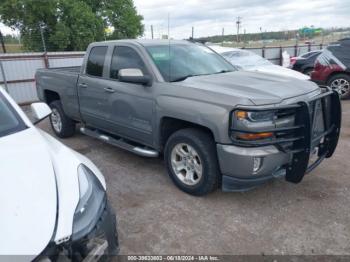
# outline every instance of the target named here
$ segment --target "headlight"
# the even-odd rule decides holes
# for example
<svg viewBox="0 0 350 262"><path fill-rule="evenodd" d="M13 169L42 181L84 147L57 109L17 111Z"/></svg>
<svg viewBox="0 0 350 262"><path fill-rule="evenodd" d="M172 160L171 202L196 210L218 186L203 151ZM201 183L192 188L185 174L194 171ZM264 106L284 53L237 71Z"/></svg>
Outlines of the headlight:
<svg viewBox="0 0 350 262"><path fill-rule="evenodd" d="M231 134L232 138L236 140L247 140L251 141L258 140L273 138L275 133L271 132L267 132L262 130L271 130L275 127L274 122L276 115L274 110L258 111L235 110L232 115L231 130L233 131Z"/></svg>
<svg viewBox="0 0 350 262"><path fill-rule="evenodd" d="M245 119L249 121L256 122L269 121L273 121L275 117L275 113L272 111L250 111L252 112L247 111L237 110L236 112L235 110L235 115L238 121L239 120L243 120Z"/></svg>
<svg viewBox="0 0 350 262"><path fill-rule="evenodd" d="M77 240L91 232L101 215L105 206L105 202L106 194L104 189L100 182L94 174L89 168L82 164L78 168L79 192L79 201L74 214L72 241Z"/></svg>

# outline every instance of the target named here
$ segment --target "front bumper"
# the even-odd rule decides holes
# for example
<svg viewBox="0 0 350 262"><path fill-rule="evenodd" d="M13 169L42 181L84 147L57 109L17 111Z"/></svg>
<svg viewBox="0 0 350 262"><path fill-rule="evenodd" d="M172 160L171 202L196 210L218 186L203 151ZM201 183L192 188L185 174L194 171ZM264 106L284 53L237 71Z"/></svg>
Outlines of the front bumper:
<svg viewBox="0 0 350 262"><path fill-rule="evenodd" d="M83 261L98 261L101 257L107 258L118 255L119 249L119 243L118 238L116 221L116 217L113 210L107 202L104 210L99 220L94 228L88 235L74 243L72 243L72 249L81 254L84 259Z"/></svg>
<svg viewBox="0 0 350 262"><path fill-rule="evenodd" d="M341 126L341 106L338 93L328 90L306 102L301 102L297 104L271 109L276 111L283 110L294 110L295 114L295 122L293 126L278 128L271 130L261 130L258 132L275 132L276 138L256 142L233 140L233 145L217 145L217 152L221 171L223 175L222 182L222 189L225 191L240 191L252 188L276 177L285 176L286 180L293 183L299 183L303 179L304 175L310 172L324 160L322 159L331 157L337 145ZM317 148L317 159L311 164L310 157L315 148ZM256 161L258 168L254 170L254 161ZM322 127L320 130L320 115L322 120ZM253 108L249 110L267 110ZM232 129L239 132L245 131Z"/></svg>
<svg viewBox="0 0 350 262"><path fill-rule="evenodd" d="M278 150L275 146L269 146L254 148L248 148L229 145L225 145L217 144L217 151L221 172L223 176L222 179L222 190L226 192L241 191L246 191L264 183L274 178L281 177L286 174L285 166L291 161L292 155ZM261 163L260 168L254 173L254 158L261 158Z"/></svg>
<svg viewBox="0 0 350 262"><path fill-rule="evenodd" d="M119 253L119 247L118 236L116 226L116 216L107 200L105 207L100 217L95 226L90 233L78 240L74 241L70 240L59 245L53 243L49 244L39 257L35 259L36 262L47 261L57 261L60 257L64 262L66 258L72 261L93 261L108 260Z"/></svg>

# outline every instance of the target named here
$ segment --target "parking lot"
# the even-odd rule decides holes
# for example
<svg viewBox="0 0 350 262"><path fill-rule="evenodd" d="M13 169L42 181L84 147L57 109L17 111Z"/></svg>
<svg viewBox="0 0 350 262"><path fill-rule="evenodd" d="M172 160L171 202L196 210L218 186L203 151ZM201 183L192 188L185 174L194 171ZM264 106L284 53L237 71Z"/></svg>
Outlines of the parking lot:
<svg viewBox="0 0 350 262"><path fill-rule="evenodd" d="M303 182L297 185L277 180L251 191L243 193L225 193L218 191L205 197L193 197L178 190L167 175L162 159L151 159L143 158L78 133L72 138L60 141L90 158L100 169L106 177L109 197L117 213L121 250L121 254L292 254L350 254L350 105L350 101L344 101L343 106L343 124L340 142L334 157L325 161L315 170L304 178ZM47 120L38 126L52 134Z"/></svg>

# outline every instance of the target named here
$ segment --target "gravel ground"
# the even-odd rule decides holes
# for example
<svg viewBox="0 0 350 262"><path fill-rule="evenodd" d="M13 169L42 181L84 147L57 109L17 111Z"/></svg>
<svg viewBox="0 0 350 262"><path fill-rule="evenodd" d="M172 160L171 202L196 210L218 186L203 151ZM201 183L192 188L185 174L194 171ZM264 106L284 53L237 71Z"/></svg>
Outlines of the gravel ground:
<svg viewBox="0 0 350 262"><path fill-rule="evenodd" d="M179 191L172 183L166 173L163 160L143 158L78 133L73 137L61 141L65 144L90 158L103 172L107 181L109 198L118 215L118 229L120 237L121 254L214 254L218 255L229 254L271 254L275 255L286 254L294 255L301 254L350 254L350 140L350 101L344 101L343 106L343 127L339 145L333 158L325 160L317 169L304 178L303 182L297 185L280 180L276 180L249 192L241 193L225 193L218 191L205 197L193 197ZM51 133L47 120L38 126Z"/></svg>

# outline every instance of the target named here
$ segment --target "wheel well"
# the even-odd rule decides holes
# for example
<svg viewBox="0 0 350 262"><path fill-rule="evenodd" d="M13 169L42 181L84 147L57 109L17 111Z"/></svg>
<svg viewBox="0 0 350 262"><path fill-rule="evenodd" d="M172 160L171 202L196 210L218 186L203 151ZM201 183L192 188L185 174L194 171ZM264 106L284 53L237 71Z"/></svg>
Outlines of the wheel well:
<svg viewBox="0 0 350 262"><path fill-rule="evenodd" d="M350 76L350 72L344 71L335 71L337 72L332 72L328 77L327 82L327 84L329 80L336 75L342 74Z"/></svg>
<svg viewBox="0 0 350 262"><path fill-rule="evenodd" d="M160 146L162 151L168 139L173 133L179 130L187 128L195 128L200 129L206 132L211 135L214 140L214 135L210 129L204 126L200 125L190 122L174 118L166 117L164 118L163 118L161 122L160 135Z"/></svg>
<svg viewBox="0 0 350 262"><path fill-rule="evenodd" d="M53 102L53 101L60 100L60 97L58 93L50 90L45 90L44 93L44 98L46 103L49 104Z"/></svg>

